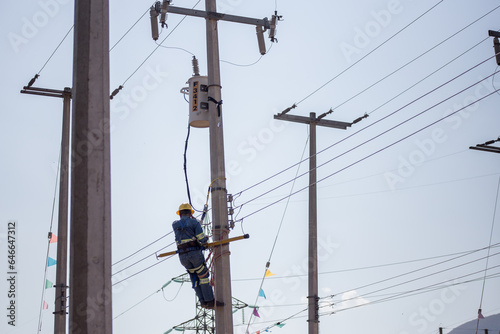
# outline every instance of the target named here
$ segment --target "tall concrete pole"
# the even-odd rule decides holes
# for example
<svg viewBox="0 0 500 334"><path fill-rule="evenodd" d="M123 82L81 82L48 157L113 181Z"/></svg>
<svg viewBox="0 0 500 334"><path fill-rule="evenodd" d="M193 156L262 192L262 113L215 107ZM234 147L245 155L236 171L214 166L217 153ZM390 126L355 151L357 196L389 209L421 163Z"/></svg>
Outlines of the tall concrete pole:
<svg viewBox="0 0 500 334"><path fill-rule="evenodd" d="M70 131L70 120L71 92L71 88L65 88L63 96L63 110L62 131L61 154L60 177L59 203L58 222L58 238L57 249L55 305L54 334L66 334L66 293L68 272L67 267L68 226L68 202L69 183Z"/></svg>
<svg viewBox="0 0 500 334"><path fill-rule="evenodd" d="M227 196L224 154L222 111L220 71L218 36L218 23L216 19L208 17L206 21L207 47L208 94L210 100L209 105L210 159L212 186L212 205L213 241L227 239L229 234ZM215 311L216 333L221 334L233 333L232 302L229 243L215 248L214 256L215 294L216 301L223 302L224 306L216 307ZM216 0L206 0L205 6L206 12L216 12Z"/></svg>
<svg viewBox="0 0 500 334"><path fill-rule="evenodd" d="M318 334L319 328L318 303L318 273L317 250L317 189L316 184L317 180L316 171L316 114L313 112L310 113L310 124L309 177L309 227L308 250L308 255L309 259L308 264L308 334Z"/></svg>
<svg viewBox="0 0 500 334"><path fill-rule="evenodd" d="M75 0L73 92L72 151L71 203L70 284L70 315L69 333L112 333L111 246L110 143L109 125L110 110L109 93L109 0Z"/></svg>
<svg viewBox="0 0 500 334"><path fill-rule="evenodd" d="M319 330L318 279L317 240L317 174L316 169L317 165L316 156L316 126L323 126L340 129L345 129L354 123L326 120L322 118L332 112L331 110L317 117L315 113L311 112L309 117L300 116L287 114L291 108L273 116L277 119L305 124L309 124L310 128L309 176L309 216L308 255L308 334L318 334Z"/></svg>

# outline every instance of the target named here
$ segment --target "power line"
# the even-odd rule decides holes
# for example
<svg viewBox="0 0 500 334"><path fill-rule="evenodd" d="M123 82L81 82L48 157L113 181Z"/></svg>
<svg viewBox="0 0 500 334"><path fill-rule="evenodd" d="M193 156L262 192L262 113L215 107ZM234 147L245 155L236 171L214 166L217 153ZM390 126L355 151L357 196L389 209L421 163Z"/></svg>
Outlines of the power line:
<svg viewBox="0 0 500 334"><path fill-rule="evenodd" d="M447 280L416 289L410 290L403 292L396 293L392 293L390 297L388 297L362 304L356 305L342 309L336 311L330 312L321 313L320 316L324 316L329 315L343 311L361 307L380 303L413 296L419 294L425 293L437 290L451 286L459 285L477 281L481 279L479 278L472 279L465 281L452 283L450 284L444 284L446 283L454 281L458 279L473 275L479 272L475 272L468 274L462 276ZM269 323L275 323L272 325L265 328L270 329L289 320L294 319L306 317L307 315L300 316L298 315L308 310L306 308L298 312L281 320L276 320L264 321L258 324ZM488 275L488 279L496 278L500 278L500 272ZM320 308L324 308L331 305L321 305ZM261 333L264 329L260 330ZM500 266L494 266L499 268Z"/></svg>
<svg viewBox="0 0 500 334"><path fill-rule="evenodd" d="M299 101L294 105L298 105L313 95L333 81L363 60L388 42L406 29L421 18L439 5L444 0L441 0L429 9L405 26L386 40L365 55L361 58L352 64L321 86Z"/></svg>
<svg viewBox="0 0 500 334"><path fill-rule="evenodd" d="M489 255L463 263L454 266L449 268L440 270L432 273L408 280L401 283L396 284L370 292L366 293L360 296L368 296L372 294L387 290L392 288L436 275L444 272L462 267L469 264L477 262L484 259L487 259L493 256L500 254L500 251L492 255ZM355 290L359 290L364 288L382 283L398 278L405 276L427 269L467 256L476 252L476 251L468 254L458 256L454 258L447 260L443 261L408 272L375 282L358 287L354 289L350 289L342 292L331 295L327 297L322 297L321 299L327 298L331 298L338 295L341 295L349 291ZM359 296L353 298L344 300L344 301L351 300ZM489 247L484 248L489 250Z"/></svg>
<svg viewBox="0 0 500 334"><path fill-rule="evenodd" d="M324 152L341 143L365 130L390 117L430 94L447 85L455 80L485 63L491 59L496 56L492 56L484 60L442 84L437 86L431 90L408 103L394 111L359 130L330 145L316 153L316 156ZM289 170L294 167L303 162L304 161L300 161L266 178L240 191L237 195L241 195L242 193L251 189L270 180L275 177ZM300 175L299 177L305 176L308 172L307 172ZM322 166L322 165L316 167L318 168ZM272 189L272 191L276 189Z"/></svg>
<svg viewBox="0 0 500 334"><path fill-rule="evenodd" d="M383 135L408 122L452 98L460 94L495 74L496 72L482 79L439 102L388 129L373 137L336 156L317 166L317 169L350 152L366 144ZM320 153L330 148L375 124L391 116L427 95L442 87L469 71L483 63L484 61L456 77L441 85L427 93L382 118L362 129L333 144L318 153ZM240 206L247 204L293 181L289 180L241 204ZM375 153L371 154L373 155L409 137L409 135ZM435 122L411 134L411 136L436 123ZM440 119L441 120L446 118L456 113L456 111ZM477 102L486 97L491 95L491 93L481 98L476 101ZM307 174L307 172L297 176L301 177ZM369 157L369 156L357 161L359 162ZM305 187L298 191L299 192L309 187ZM270 205L272 205L284 199L283 197L282 199ZM343 169L349 168L347 166ZM271 179L270 178L264 179L266 180ZM334 174L330 174L332 177ZM470 103L467 107L471 105ZM259 184L263 182L262 180ZM459 109L463 110L464 108ZM271 177L274 177L276 174ZM321 180L327 179L325 178ZM263 208L269 207L267 206Z"/></svg>
<svg viewBox="0 0 500 334"><path fill-rule="evenodd" d="M173 257L174 255L167 257L164 259L139 271L123 279L112 284L112 286L114 286L131 278L153 267Z"/></svg>
<svg viewBox="0 0 500 334"><path fill-rule="evenodd" d="M109 51L111 52L122 40L137 24L146 14L149 10L148 8L137 20L125 33L110 49Z"/></svg>
<svg viewBox="0 0 500 334"><path fill-rule="evenodd" d="M152 51L140 64L125 80L121 86L124 86L127 81L143 66L146 62L156 51L163 43L179 26L187 17L187 15L185 15L172 29L169 33ZM202 1L200 0L196 1L198 2L191 8L193 9Z"/></svg>
<svg viewBox="0 0 500 334"><path fill-rule="evenodd" d="M335 107L330 109L335 110L362 94L381 82L404 68L422 57L428 53L460 33L480 20L499 8L500 8L500 5L499 5L485 14L480 17L467 25L463 28L454 33L450 36L432 47L426 51L416 57L382 78L377 81L366 88L357 93ZM480 42L481 43L476 44L473 48L483 42L490 38L488 36ZM452 61L443 66L445 66L457 59L460 55L452 60ZM462 55L472 49L472 48L463 53ZM435 73L434 71L431 75ZM425 80L428 76L424 78ZM369 113L370 115L373 111Z"/></svg>
<svg viewBox="0 0 500 334"><path fill-rule="evenodd" d="M497 90L494 91L455 111L423 127L380 149L336 171L317 181L316 184L317 184L349 168L375 155L416 134L455 114L464 109L465 109L497 92ZM330 160L331 161L360 146L384 134L416 117L440 104L449 99L448 98L440 102L399 124L370 139L367 141L345 152ZM290 196L292 196L308 188L310 186L306 186L288 196L284 197L249 214L238 220L240 221L278 203ZM292 181L288 181L264 193L260 196L254 198L250 201L254 200ZM493 75L493 74L483 79L483 80ZM321 167L323 164L317 167Z"/></svg>
<svg viewBox="0 0 500 334"><path fill-rule="evenodd" d="M168 233L159 238L143 247L139 249L131 254L120 260L119 260L112 264L112 266L113 266L129 258L143 250L148 247L159 241L174 232L172 231ZM167 245L166 247L168 247Z"/></svg>
<svg viewBox="0 0 500 334"><path fill-rule="evenodd" d="M383 264L353 268L343 269L331 271L324 272L318 273L321 275L341 273L371 269L383 268L384 267L393 266L418 262L425 261L458 255L467 255L490 248L495 248L500 246L500 242L487 247L466 251L430 257L410 260ZM303 275L293 275L281 276L269 277L266 279L277 279L308 276L305 274ZM260 280L260 278L249 278L245 279L233 279L233 281L245 281Z"/></svg>

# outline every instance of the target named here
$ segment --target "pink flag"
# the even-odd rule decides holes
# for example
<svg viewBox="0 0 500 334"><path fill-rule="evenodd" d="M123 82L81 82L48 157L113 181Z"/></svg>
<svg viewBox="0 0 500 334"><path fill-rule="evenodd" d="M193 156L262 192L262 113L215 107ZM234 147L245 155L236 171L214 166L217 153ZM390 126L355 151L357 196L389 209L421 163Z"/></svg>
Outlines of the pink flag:
<svg viewBox="0 0 500 334"><path fill-rule="evenodd" d="M55 234L51 234L50 239L50 243L54 243L57 242L57 236Z"/></svg>
<svg viewBox="0 0 500 334"><path fill-rule="evenodd" d="M48 309L48 304L45 300L43 303L43 309Z"/></svg>
<svg viewBox="0 0 500 334"><path fill-rule="evenodd" d="M254 308L253 313L253 315L260 318L260 316L256 308Z"/></svg>
<svg viewBox="0 0 500 334"><path fill-rule="evenodd" d="M482 311L480 308L478 311L478 319L484 319L484 316L482 315Z"/></svg>

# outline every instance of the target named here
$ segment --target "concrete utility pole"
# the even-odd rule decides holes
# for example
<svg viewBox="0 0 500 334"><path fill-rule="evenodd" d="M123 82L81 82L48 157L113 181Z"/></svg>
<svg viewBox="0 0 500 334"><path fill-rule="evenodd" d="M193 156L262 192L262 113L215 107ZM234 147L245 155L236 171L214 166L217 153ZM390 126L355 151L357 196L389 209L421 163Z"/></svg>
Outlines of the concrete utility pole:
<svg viewBox="0 0 500 334"><path fill-rule="evenodd" d="M247 24L256 26L260 53L265 55L265 48L263 34L265 30L270 29L270 38L274 41L275 26L278 19L278 15L273 15L272 23L266 18L262 19L256 19L217 13L216 0L205 0L205 11L170 6L170 0L163 0L161 7L159 2L151 8L152 35L154 40L158 39L157 26L157 18L161 11L160 22L164 25L166 18L166 12L205 18L206 23L208 83L208 97L210 160L212 203L213 241L226 240L229 234L227 196L225 166L223 134L221 87L218 36L218 21L221 20ZM215 315L216 333L225 334L233 333L232 302L229 243L214 247L215 300L224 304L215 308Z"/></svg>
<svg viewBox="0 0 500 334"><path fill-rule="evenodd" d="M110 109L109 68L109 0L75 0L73 88L72 157L71 198L70 288L69 333L112 333L111 247L110 140L109 113Z"/></svg>
<svg viewBox="0 0 500 334"><path fill-rule="evenodd" d="M68 203L69 181L69 166L70 126L70 117L71 89L66 87L63 91L57 90L25 86L21 93L54 97L63 98L63 110L62 129L61 152L59 200L58 225L57 261L56 265L55 304L54 334L62 334L66 333L66 306L67 270L67 248L68 240L67 236L68 226Z"/></svg>
<svg viewBox="0 0 500 334"><path fill-rule="evenodd" d="M290 109L274 116L275 119L301 123L309 124L310 128L309 176L309 211L308 262L308 334L318 334L319 332L318 275L317 248L317 189L316 185L317 181L316 174L316 125L341 129L345 129L351 126L352 123L325 120L321 119L333 111L330 111L317 117L315 113L311 112L309 117L290 115L286 114Z"/></svg>
<svg viewBox="0 0 500 334"><path fill-rule="evenodd" d="M208 86L208 96L212 98L212 103L209 103L209 130L211 178L214 182L212 186L212 207L213 241L227 239L229 232L227 210L227 195L223 135L223 127L221 105L221 88L218 37L218 21L213 18L206 18L207 54ZM216 307L216 333L233 333L231 277L230 272L229 244L225 244L214 249L213 259L218 259L214 261L215 289L215 300L224 303L224 307ZM206 12L216 12L216 0L206 0L205 5Z"/></svg>

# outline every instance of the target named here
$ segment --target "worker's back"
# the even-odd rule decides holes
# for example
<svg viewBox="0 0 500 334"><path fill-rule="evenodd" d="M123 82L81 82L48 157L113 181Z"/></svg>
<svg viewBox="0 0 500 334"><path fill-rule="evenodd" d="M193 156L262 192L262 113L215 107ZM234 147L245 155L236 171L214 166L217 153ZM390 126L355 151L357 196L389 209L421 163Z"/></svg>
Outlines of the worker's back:
<svg viewBox="0 0 500 334"><path fill-rule="evenodd" d="M172 226L175 234L175 239L178 246L192 242L194 240L204 244L207 240L201 227L200 223L195 219L191 217L187 216L181 216L181 219L173 222Z"/></svg>

